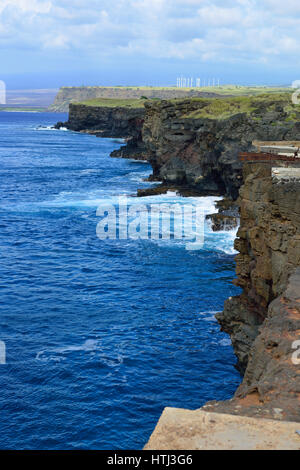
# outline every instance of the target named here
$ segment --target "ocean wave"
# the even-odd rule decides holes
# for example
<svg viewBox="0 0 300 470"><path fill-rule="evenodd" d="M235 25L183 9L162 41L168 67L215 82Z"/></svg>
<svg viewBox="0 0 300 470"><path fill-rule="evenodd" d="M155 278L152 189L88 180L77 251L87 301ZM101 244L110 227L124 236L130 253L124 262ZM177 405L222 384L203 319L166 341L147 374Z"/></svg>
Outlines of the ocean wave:
<svg viewBox="0 0 300 470"><path fill-rule="evenodd" d="M130 162L135 163L148 164L149 166L149 161L147 160L143 160L131 158L126 159Z"/></svg>
<svg viewBox="0 0 300 470"><path fill-rule="evenodd" d="M216 314L220 312L218 311L207 311L205 312L200 312L199 315L199 320L209 322L217 322L217 319L215 317Z"/></svg>
<svg viewBox="0 0 300 470"><path fill-rule="evenodd" d="M237 235L238 228L233 229L215 232L208 230L206 241L207 241L207 248L211 248L229 255L234 255L238 253L234 247L234 241Z"/></svg>
<svg viewBox="0 0 300 470"><path fill-rule="evenodd" d="M140 183L144 183L146 179L147 178L148 178L151 173L151 172L150 168L148 171L140 172L131 172L124 176L127 178L131 181ZM158 182L153 182L156 183Z"/></svg>
<svg viewBox="0 0 300 470"><path fill-rule="evenodd" d="M182 197L175 191L171 190L164 194L141 197L132 196L127 190L122 194L109 194L107 189L99 189L88 192L82 194L73 192L63 191L52 201L47 201L39 203L39 207L45 207L93 209L94 210L110 206L117 208L120 204L127 204L128 208L138 206L142 213L149 213L151 206L151 230L155 230L159 229L161 215L164 211L161 205L166 203L166 214L169 214L169 210L168 205L177 204L181 206L192 205L203 211L204 216L215 211L215 202L220 199L213 196L199 197ZM234 241L236 237L237 229L216 232L212 231L210 221L205 220L204 225L204 244L201 249L207 251L218 251L228 255L233 255L237 253L234 247ZM172 245L175 247L179 247L193 241L195 237L195 227L185 228L185 235L183 239L173 239L174 227L170 230L170 237L166 239L149 239L153 243L168 247ZM85 169L80 171L83 176L98 172L100 170L94 169Z"/></svg>

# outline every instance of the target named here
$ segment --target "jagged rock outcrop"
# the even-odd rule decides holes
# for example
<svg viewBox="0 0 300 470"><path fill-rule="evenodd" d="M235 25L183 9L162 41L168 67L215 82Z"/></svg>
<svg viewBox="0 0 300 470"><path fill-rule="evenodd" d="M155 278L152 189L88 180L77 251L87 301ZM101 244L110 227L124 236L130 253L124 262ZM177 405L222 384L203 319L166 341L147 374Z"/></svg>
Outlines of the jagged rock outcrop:
<svg viewBox="0 0 300 470"><path fill-rule="evenodd" d="M206 219L211 221L211 227L213 231L223 231L236 229L239 225L240 218L239 213L239 207L237 202L227 198L224 198L216 202L215 206L218 211L217 213L209 214L206 217Z"/></svg>
<svg viewBox="0 0 300 470"><path fill-rule="evenodd" d="M237 285L243 288L242 295L226 300L224 311L217 318L223 330L230 334L240 369L244 373L244 379L233 400L205 405L205 409L222 412L300 421L300 377L299 362L292 361L296 343L300 338L300 179L292 178L283 180L272 177L272 168L284 166L283 161L272 162L248 163L244 165L244 178L245 182L240 191L240 206L241 224L234 247L240 252L236 258ZM300 168L300 163L292 163L289 173L292 175L296 168Z"/></svg>
<svg viewBox="0 0 300 470"><path fill-rule="evenodd" d="M80 131L86 130L93 131L97 131L99 136L105 137L128 138L136 137L140 135L141 129L143 123L145 111L143 107L139 108L92 106L81 104L70 104L68 121L64 123L69 130Z"/></svg>
<svg viewBox="0 0 300 470"><path fill-rule="evenodd" d="M227 118L209 118L197 117L197 113L201 115L202 110L216 100L209 102L205 100L174 100L176 101L145 102L146 114L141 136L150 154L149 160L153 168L154 177L166 183L188 185L208 194L227 195L236 200L242 181L242 165L238 158L239 152L253 150L252 144L253 140L287 140L291 138L300 138L300 123L287 120L287 115L282 104L270 101L269 106L273 110L269 112L257 102L256 109L250 113L237 113ZM224 105L226 100L220 100ZM236 104L237 109L241 106Z"/></svg>
<svg viewBox="0 0 300 470"><path fill-rule="evenodd" d="M259 330L257 336L252 345L249 355L249 359L243 381L232 400L221 402L208 403L203 409L207 411L276 419L290 421L300 422L300 344L299 340L300 326L300 268L297 268L288 280L287 287L281 296L272 301L269 306L266 318Z"/></svg>
<svg viewBox="0 0 300 470"><path fill-rule="evenodd" d="M252 344L258 333L259 327L265 319L270 302L283 293L289 277L296 267L300 265L300 180L282 183L272 177L272 166L283 166L282 162L272 163L256 163L252 162L244 165L244 184L240 191L240 209L241 223L234 246L239 252L236 258L236 269L237 277L235 284L243 288L243 293L239 296L226 300L224 311L218 318L224 331L230 334L239 362L240 370L245 370L248 361L248 357ZM294 166L300 166L295 162Z"/></svg>

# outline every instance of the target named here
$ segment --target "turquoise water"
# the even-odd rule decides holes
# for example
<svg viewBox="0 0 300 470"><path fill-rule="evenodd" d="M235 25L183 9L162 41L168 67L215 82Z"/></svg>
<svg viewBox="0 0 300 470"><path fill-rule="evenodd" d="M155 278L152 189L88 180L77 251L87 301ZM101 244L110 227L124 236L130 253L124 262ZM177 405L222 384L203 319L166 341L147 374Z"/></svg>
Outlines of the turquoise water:
<svg viewBox="0 0 300 470"><path fill-rule="evenodd" d="M127 195L130 204L142 203L175 202L181 204L187 201L173 194L137 199L135 190L151 185L142 180L152 172L148 163L109 158L109 152L120 147L120 142L51 128L56 121L66 119L66 115L23 113L0 113L0 209L1 215L0 258L0 340L6 343L7 365L0 365L1 449L139 449L145 444L165 406L196 408L213 399L221 400L231 396L240 382L240 376L234 368L235 358L227 335L220 332L213 313L222 309L224 300L239 291L231 283L234 273L233 244L234 232L214 233L206 226L204 247L198 251L186 251L183 241L167 240L101 240L95 235L98 218L95 211L99 205L116 202L119 195ZM215 198L196 198L192 201L211 212Z"/></svg>

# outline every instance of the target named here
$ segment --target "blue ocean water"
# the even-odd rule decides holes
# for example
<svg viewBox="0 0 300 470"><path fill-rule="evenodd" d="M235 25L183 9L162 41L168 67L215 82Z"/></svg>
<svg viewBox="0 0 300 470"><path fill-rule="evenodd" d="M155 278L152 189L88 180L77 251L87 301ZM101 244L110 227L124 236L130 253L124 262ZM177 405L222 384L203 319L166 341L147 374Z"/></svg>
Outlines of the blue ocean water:
<svg viewBox="0 0 300 470"><path fill-rule="evenodd" d="M213 313L222 309L224 300L239 291L230 282L234 276L233 243L234 234L230 232L212 233L207 225L204 246L200 251L187 251L183 243L170 240L100 240L96 235L97 207L107 201L113 202L121 195L127 195L131 204L137 203L136 189L149 186L143 179L151 172L148 163L109 158L109 153L120 146L120 142L51 128L56 121L66 119L66 115L30 113L0 113L0 228L0 290L0 340L6 344L7 363L0 366L1 449L139 449L145 444L165 406L196 408L213 399L222 400L231 396L240 382L240 376L234 368L235 358L227 335L220 332ZM182 202L182 198L171 194L148 198L153 202ZM196 203L210 210L216 198L197 198Z"/></svg>

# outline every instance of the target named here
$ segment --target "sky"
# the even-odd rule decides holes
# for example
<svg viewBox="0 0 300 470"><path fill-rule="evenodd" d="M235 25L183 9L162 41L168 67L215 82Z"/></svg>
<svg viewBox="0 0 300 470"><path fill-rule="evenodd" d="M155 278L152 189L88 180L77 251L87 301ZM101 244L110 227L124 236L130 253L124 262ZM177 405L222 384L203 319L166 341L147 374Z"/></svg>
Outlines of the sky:
<svg viewBox="0 0 300 470"><path fill-rule="evenodd" d="M55 88L60 86L95 85L175 85L177 76L198 77L205 79L219 78L221 83L248 84L289 84L300 77L300 0L106 0L0 0L0 55L1 67L0 80L4 80L10 89Z"/></svg>

